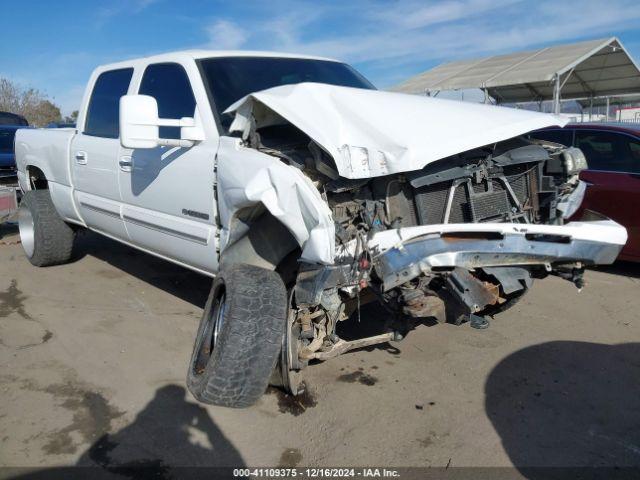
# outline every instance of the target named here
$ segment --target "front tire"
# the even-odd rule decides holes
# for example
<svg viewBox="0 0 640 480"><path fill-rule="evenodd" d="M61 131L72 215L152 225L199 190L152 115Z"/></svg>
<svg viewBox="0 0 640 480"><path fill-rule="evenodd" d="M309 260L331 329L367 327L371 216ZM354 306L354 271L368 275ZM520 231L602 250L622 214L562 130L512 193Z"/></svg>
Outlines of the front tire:
<svg viewBox="0 0 640 480"><path fill-rule="evenodd" d="M267 388L269 379L279 357L287 314L287 296L285 287L279 275L275 272L249 265L234 265L221 271L215 279L199 326L187 376L187 386L196 399L204 403L237 408L247 407L255 403Z"/></svg>
<svg viewBox="0 0 640 480"><path fill-rule="evenodd" d="M75 232L58 214L52 201L48 190L32 190L26 192L22 198L18 214L18 220L20 237L23 248L28 259L33 265L42 267L66 263L70 260L72 254Z"/></svg>

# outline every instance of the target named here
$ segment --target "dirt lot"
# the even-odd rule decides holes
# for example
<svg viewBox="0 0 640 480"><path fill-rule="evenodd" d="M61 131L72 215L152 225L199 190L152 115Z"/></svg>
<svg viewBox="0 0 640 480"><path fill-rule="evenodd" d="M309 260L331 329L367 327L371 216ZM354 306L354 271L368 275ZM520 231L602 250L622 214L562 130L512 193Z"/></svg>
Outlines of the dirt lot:
<svg viewBox="0 0 640 480"><path fill-rule="evenodd" d="M243 411L198 405L185 390L184 377L193 339L211 280L93 234L81 235L75 262L64 266L36 270L24 257L13 227L0 229L0 466L98 465L105 467L123 462L163 467L179 465L422 466L640 465L640 267L628 264L586 274L587 286L580 294L572 284L553 277L535 284L531 293L513 309L494 319L488 331L445 325L420 326L401 343L348 354L307 370L309 393L295 400L271 389L255 407ZM376 310L362 312L362 323L376 322Z"/></svg>

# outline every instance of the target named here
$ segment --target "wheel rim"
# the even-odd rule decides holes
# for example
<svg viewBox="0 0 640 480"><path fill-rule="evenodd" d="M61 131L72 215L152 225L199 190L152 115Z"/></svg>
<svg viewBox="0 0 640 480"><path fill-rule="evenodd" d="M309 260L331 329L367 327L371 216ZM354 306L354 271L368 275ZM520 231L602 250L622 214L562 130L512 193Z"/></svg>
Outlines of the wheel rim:
<svg viewBox="0 0 640 480"><path fill-rule="evenodd" d="M215 318L213 328L213 337L211 341L211 353L216 345L225 320L226 304L226 298L223 292L220 298L217 307L215 314Z"/></svg>
<svg viewBox="0 0 640 480"><path fill-rule="evenodd" d="M197 353L193 368L193 374L198 375L203 373L213 354L220 337L226 318L226 297L223 291L215 297L213 306L206 320L205 330L198 345Z"/></svg>
<svg viewBox="0 0 640 480"><path fill-rule="evenodd" d="M25 252L28 257L32 257L35 245L35 227L33 217L30 211L23 202L19 209L18 216L19 234L22 245Z"/></svg>
<svg viewBox="0 0 640 480"><path fill-rule="evenodd" d="M294 357L297 357L298 351L298 342L297 337L299 332L294 332L293 327L296 319L294 310L291 307L291 298L290 300L290 307L283 338L280 361L280 368L283 387L293 395L301 393L303 385L301 372L293 367L297 363Z"/></svg>

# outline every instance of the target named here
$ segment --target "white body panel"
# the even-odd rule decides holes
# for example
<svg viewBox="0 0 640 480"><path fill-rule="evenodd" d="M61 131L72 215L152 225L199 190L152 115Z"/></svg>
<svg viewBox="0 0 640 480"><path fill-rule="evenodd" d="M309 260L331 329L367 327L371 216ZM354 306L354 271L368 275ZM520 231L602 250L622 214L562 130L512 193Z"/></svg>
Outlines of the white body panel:
<svg viewBox="0 0 640 480"><path fill-rule="evenodd" d="M25 131L16 135L15 146L19 185L25 192L31 188L26 173L26 167L31 166L37 166L49 180L52 200L61 216L68 221L76 223L82 223L72 199L72 185L69 159L71 143L75 135L75 129L20 129Z"/></svg>
<svg viewBox="0 0 640 480"><path fill-rule="evenodd" d="M70 156L75 203L85 224L90 228L103 232L107 232L113 237L125 240L129 238L120 214L121 202L118 181L118 167L117 160L120 154L121 147L118 139L96 137L80 133L73 139Z"/></svg>
<svg viewBox="0 0 640 480"><path fill-rule="evenodd" d="M334 158L340 176L353 179L366 178L417 170L432 162L466 151L508 139L544 127L565 125L568 120L552 115L516 109L396 93L311 83L303 83L277 87L251 94L228 108L227 112L237 112L230 130L246 132L251 125L250 116L254 116L257 127L281 122L282 117L300 129L325 149ZM368 149L369 161L345 157L344 146Z"/></svg>

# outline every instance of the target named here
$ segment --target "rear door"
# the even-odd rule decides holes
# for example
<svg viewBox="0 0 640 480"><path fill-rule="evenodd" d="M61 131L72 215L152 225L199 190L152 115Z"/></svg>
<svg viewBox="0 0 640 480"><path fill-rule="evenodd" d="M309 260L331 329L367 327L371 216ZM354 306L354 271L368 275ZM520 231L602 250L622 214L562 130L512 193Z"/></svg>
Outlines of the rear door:
<svg viewBox="0 0 640 480"><path fill-rule="evenodd" d="M588 170L581 172L580 178L589 184L582 207L604 214L627 228L629 239L620 256L621 259L640 260L640 139L621 132L577 129L575 136L576 146L584 152L589 166Z"/></svg>
<svg viewBox="0 0 640 480"><path fill-rule="evenodd" d="M73 139L71 147L71 170L74 188L74 196L80 213L87 226L113 237L129 240L121 216L121 205L118 172L118 160L121 148L119 137L119 105L120 97L127 94L133 74L133 67L101 72L97 77L90 96L84 121L78 133Z"/></svg>
<svg viewBox="0 0 640 480"><path fill-rule="evenodd" d="M217 269L215 205L214 190L214 166L219 137L208 132L206 139L189 148L177 147L159 147L152 149L123 149L120 153L121 166L119 172L124 221L132 243L139 247L209 273L214 273ZM195 64L186 66L192 68L191 77L182 63L151 63L144 68L137 93L154 97L157 101L160 118L174 119L194 116L197 97L201 98L206 96L203 89L200 96L194 94L193 84L202 87ZM180 139L180 129L176 127L159 127L159 138ZM197 107L202 111L210 107L204 104Z"/></svg>

